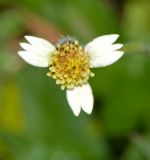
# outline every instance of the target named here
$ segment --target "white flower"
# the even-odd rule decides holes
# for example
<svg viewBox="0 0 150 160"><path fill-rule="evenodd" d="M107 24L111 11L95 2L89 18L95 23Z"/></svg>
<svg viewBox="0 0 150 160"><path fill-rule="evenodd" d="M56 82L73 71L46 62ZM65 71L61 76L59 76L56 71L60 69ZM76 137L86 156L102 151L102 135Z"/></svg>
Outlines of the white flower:
<svg viewBox="0 0 150 160"><path fill-rule="evenodd" d="M60 85L62 89L66 89L66 94L68 102L74 114L78 116L81 110L81 109L90 115L92 113L94 100L93 97L92 90L87 80L95 74L91 72L90 68L97 67L104 67L109 65L117 61L125 52L119 50L124 45L120 44L113 44L117 39L120 35L115 34L108 35L101 36L88 43L85 47L81 46L78 41L70 37L66 37L62 39L55 45L41 38L30 36L25 36L26 40L30 43L20 43L20 46L26 51L19 51L18 53L22 59L23 59L28 63L34 66L41 67L49 67L49 73L46 74L56 80L56 84Z"/></svg>

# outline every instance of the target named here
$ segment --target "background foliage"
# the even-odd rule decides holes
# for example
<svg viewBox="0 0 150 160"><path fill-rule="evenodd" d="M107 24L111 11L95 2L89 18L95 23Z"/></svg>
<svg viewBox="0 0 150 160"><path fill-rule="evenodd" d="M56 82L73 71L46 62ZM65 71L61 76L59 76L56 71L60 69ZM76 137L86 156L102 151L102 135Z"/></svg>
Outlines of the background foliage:
<svg viewBox="0 0 150 160"><path fill-rule="evenodd" d="M12 1L6 0L1 0L0 3L0 97L0 160L150 160L150 60L150 49L149 45L150 37L150 0L81 0L72 1L70 0L16 0ZM54 81L50 79L46 76L47 70L38 68L28 65L21 60L17 54L19 47L19 42L24 40L23 36L27 34L42 37L52 42L56 42L61 35L74 35L80 39L84 44L98 36L112 33L117 33L121 35L119 42L125 43L125 56L119 61L111 66L104 68L93 69L96 74L95 78L91 78L90 83L93 89L95 101L93 113L89 116L82 112L78 119L74 116L66 101L65 92L61 91Z"/></svg>

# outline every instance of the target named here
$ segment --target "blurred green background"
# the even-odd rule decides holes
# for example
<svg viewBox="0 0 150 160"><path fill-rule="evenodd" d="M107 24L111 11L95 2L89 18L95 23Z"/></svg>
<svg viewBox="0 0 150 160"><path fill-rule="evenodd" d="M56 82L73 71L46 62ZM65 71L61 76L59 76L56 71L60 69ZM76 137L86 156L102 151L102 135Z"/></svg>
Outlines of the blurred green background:
<svg viewBox="0 0 150 160"><path fill-rule="evenodd" d="M0 160L150 160L150 46L150 0L59 0L0 0ZM73 35L79 38L80 42L86 43L94 38L104 34L117 33L121 35L118 42L125 44L125 55L116 63L105 68L99 68L91 70L97 75L89 80L93 90L95 101L93 113L90 116L82 112L79 117L75 117L67 103L66 99L65 92L60 90L59 86L55 85L54 81L46 76L47 69L33 67L27 64L16 54L19 49L20 51L19 42L24 40L23 36L27 34L44 38L55 43L61 35Z"/></svg>

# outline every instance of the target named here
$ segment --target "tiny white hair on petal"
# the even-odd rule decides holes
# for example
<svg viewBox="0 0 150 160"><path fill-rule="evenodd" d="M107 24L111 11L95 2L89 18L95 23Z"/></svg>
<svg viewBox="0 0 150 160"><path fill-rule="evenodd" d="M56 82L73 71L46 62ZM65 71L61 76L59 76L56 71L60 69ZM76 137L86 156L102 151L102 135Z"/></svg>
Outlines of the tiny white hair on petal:
<svg viewBox="0 0 150 160"><path fill-rule="evenodd" d="M85 84L81 86L78 87L79 100L80 102L81 107L83 110L84 111L89 114L91 114L92 110L93 110L93 106L94 100L92 90L89 84L87 84L89 83Z"/></svg>
<svg viewBox="0 0 150 160"><path fill-rule="evenodd" d="M118 60L123 54L125 52L121 51L116 51L123 47L123 44L113 44L117 39L120 36L117 34L111 34L109 35L100 36L100 37L94 39L94 40L90 42L86 45L84 50L89 54L91 59L90 60L91 67L104 67L112 64Z"/></svg>
<svg viewBox="0 0 150 160"><path fill-rule="evenodd" d="M78 116L80 114L81 108L79 99L78 90L76 86L74 89L67 89L66 92L67 102L68 100L69 105L73 112L75 116Z"/></svg>
<svg viewBox="0 0 150 160"><path fill-rule="evenodd" d="M50 58L51 54L55 52L56 49L55 49L54 45L53 45L46 40L45 40L41 38L30 36L25 36L25 38L30 42L28 43L20 43L20 46L26 51L19 51L18 53L22 59L23 59L28 63L34 66L41 67L48 67L49 65Z"/></svg>

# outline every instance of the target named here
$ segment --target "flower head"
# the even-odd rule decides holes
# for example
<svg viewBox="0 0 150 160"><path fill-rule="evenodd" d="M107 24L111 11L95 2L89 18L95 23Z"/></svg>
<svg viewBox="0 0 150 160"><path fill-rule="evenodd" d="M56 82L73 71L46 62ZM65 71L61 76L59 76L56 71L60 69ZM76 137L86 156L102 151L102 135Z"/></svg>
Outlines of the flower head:
<svg viewBox="0 0 150 160"><path fill-rule="evenodd" d="M66 94L68 102L74 114L78 116L82 108L86 113L91 114L93 107L94 102L93 97L92 90L88 82L89 78L94 76L94 73L91 72L91 68L98 67L102 67L107 66L115 62L122 56L124 52L117 49L122 48L123 44L113 44L117 39L120 36L116 34L107 35L101 36L97 38L90 42L84 47L75 39L71 37L66 37L62 39L55 45L41 38L30 36L25 36L26 40L30 43L20 43L20 46L26 51L19 51L18 54L28 63L34 66L41 67L49 67L49 72L46 74L56 80L56 84L60 85L61 89L66 89Z"/></svg>

